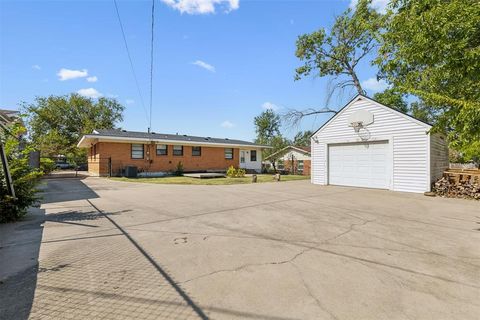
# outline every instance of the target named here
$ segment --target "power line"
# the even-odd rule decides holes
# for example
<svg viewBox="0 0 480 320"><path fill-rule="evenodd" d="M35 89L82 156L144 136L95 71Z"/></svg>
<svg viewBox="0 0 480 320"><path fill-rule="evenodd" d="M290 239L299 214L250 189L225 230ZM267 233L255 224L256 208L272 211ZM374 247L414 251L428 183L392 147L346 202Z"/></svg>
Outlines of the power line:
<svg viewBox="0 0 480 320"><path fill-rule="evenodd" d="M142 93L141 92L137 76L136 75L135 70L131 56L127 41L125 34L118 7L117 2L116 0L113 0L115 6L116 12L124 42L125 47L128 57L130 64L131 69L135 82L136 86L140 99L143 110L144 110L147 122L149 121L148 114L145 105Z"/></svg>
<svg viewBox="0 0 480 320"><path fill-rule="evenodd" d="M155 10L155 0L152 0L151 19L151 52L150 56L151 60L150 71L150 105L149 126L148 131L149 133L151 129L152 117L152 113L153 91L153 72L154 50L154 25L155 19L154 21L155 14L154 16Z"/></svg>

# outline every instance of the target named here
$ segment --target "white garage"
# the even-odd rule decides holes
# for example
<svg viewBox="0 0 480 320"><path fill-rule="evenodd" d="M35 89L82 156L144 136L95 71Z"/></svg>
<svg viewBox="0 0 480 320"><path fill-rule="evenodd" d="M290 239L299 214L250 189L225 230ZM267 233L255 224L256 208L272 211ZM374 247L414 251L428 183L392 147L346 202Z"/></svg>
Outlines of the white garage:
<svg viewBox="0 0 480 320"><path fill-rule="evenodd" d="M347 186L385 189L410 192L421 192L430 191L432 182L441 177L443 172L448 166L448 153L447 144L443 136L430 133L431 126L410 116L397 111L359 94L312 135L312 159L311 178L313 184Z"/></svg>

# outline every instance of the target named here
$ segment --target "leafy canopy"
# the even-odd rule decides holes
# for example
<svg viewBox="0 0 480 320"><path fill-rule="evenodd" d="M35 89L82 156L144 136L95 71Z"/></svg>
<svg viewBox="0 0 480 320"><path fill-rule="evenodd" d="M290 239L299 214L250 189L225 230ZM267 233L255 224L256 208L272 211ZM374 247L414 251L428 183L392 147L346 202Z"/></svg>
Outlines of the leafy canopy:
<svg viewBox="0 0 480 320"><path fill-rule="evenodd" d="M257 138L256 136L255 142L259 144L271 146L273 149L267 149L263 151L263 158L267 157L273 154L282 149L290 144L290 141L282 136L280 132L281 125L281 121L280 116L273 111L269 109L264 111L258 116L254 117L254 123L256 130Z"/></svg>
<svg viewBox="0 0 480 320"><path fill-rule="evenodd" d="M377 92L379 93L374 94L373 99L385 105L395 109L402 112L407 113L409 110L407 103L404 101L403 94L399 92L392 88L388 88L382 92Z"/></svg>
<svg viewBox="0 0 480 320"><path fill-rule="evenodd" d="M258 116L254 117L254 126L255 124L257 138L256 138L255 142L259 144L269 145L274 137L280 135L281 120L279 115L273 111L273 110L269 109L264 111Z"/></svg>
<svg viewBox="0 0 480 320"><path fill-rule="evenodd" d="M301 131L299 132L294 136L293 143L294 146L303 146L305 147L310 146L311 142L311 140L310 139L313 133L312 131L308 130L304 131Z"/></svg>
<svg viewBox="0 0 480 320"><path fill-rule="evenodd" d="M43 156L70 155L74 158L82 157L82 153L76 146L82 135L90 133L95 129L110 129L115 127L123 118L122 113L125 108L114 99L102 98L95 100L75 94L71 94L68 96L59 96L37 97L34 103L29 104L23 103L23 111L27 117L28 131L32 140L41 152Z"/></svg>
<svg viewBox="0 0 480 320"><path fill-rule="evenodd" d="M353 86L360 95L364 93L355 69L360 61L370 53L377 46L377 35L384 22L383 16L370 7L371 0L360 0L357 5L355 10L349 9L335 19L335 23L329 33L323 28L310 34L301 35L297 40L296 47L296 55L304 64L296 69L295 80L299 80L303 77L313 74L320 77L331 76L344 79L339 81L336 87L344 88Z"/></svg>
<svg viewBox="0 0 480 320"><path fill-rule="evenodd" d="M422 110L428 116L435 115L436 121L434 130L447 133L452 147L473 157L480 157L480 9L480 2L476 0L394 0L391 5L393 9L389 15L376 63L379 67L381 76L403 93L419 97L428 111Z"/></svg>
<svg viewBox="0 0 480 320"><path fill-rule="evenodd" d="M28 207L36 203L38 199L37 194L37 185L42 174L40 170L31 167L28 162L30 152L34 151L32 144L25 141L21 137L26 131L21 123L13 123L5 131L0 126L0 143L4 144L7 159L15 193L15 198L10 196L7 188L6 179L6 175L0 163L0 223L16 221L22 218L27 212Z"/></svg>

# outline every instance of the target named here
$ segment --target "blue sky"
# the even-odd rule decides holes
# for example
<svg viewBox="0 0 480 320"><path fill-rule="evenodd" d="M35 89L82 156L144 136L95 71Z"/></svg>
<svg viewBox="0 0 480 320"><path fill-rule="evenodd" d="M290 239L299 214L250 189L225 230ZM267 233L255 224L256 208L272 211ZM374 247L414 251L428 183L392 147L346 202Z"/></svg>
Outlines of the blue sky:
<svg viewBox="0 0 480 320"><path fill-rule="evenodd" d="M333 18L351 5L350 0L273 1L221 0L156 0L156 12L152 131L159 132L187 134L252 140L255 136L253 118L267 107L283 112L287 108L324 107L328 80L309 78L294 82L294 69L301 64L295 56L295 42L298 35L331 26ZM36 96L59 95L77 92L90 96L114 97L126 107L122 129L145 131L148 125L147 116L136 88L115 11L113 0L97 1L18 1L0 0L0 108L16 109L21 101L32 102ZM146 108L148 111L150 47L150 13L151 1L119 1L118 5ZM376 69L365 63L358 71L370 95L383 87L374 81ZM299 128L284 128L284 134L290 138L299 130L315 129L328 119L329 115L308 118ZM331 100L330 107L337 109L352 96L353 92ZM379 6L386 0L375 0Z"/></svg>

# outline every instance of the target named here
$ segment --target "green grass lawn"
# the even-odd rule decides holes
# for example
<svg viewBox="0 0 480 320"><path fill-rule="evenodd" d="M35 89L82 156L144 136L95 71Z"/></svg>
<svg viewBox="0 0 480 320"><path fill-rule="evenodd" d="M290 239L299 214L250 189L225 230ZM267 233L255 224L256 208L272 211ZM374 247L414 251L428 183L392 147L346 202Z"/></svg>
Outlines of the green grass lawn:
<svg viewBox="0 0 480 320"><path fill-rule="evenodd" d="M145 183L164 184L172 184L195 185L223 185L246 184L251 184L251 176L247 176L240 178L221 178L203 179L179 176L170 176L168 177L146 178L135 178L115 177L109 178L116 181L137 182ZM310 179L310 176L292 175L282 175L280 182L287 181L303 180ZM271 182L275 182L273 179L273 175L269 174L257 174L257 183Z"/></svg>

